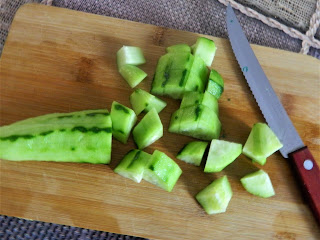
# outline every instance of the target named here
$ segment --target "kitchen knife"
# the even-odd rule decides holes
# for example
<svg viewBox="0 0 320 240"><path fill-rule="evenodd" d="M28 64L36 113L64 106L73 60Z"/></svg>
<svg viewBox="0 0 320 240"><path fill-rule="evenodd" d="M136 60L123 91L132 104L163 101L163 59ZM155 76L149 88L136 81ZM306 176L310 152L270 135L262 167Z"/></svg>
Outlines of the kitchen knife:
<svg viewBox="0 0 320 240"><path fill-rule="evenodd" d="M319 168L310 151L303 143L285 110L273 89L268 79L260 65L240 25L232 8L229 3L227 8L226 19L227 29L231 45L234 53L242 71L253 94L270 128L272 129L283 145L280 152L284 158L289 158L297 172L310 206L317 220L320 225L320 173Z"/></svg>

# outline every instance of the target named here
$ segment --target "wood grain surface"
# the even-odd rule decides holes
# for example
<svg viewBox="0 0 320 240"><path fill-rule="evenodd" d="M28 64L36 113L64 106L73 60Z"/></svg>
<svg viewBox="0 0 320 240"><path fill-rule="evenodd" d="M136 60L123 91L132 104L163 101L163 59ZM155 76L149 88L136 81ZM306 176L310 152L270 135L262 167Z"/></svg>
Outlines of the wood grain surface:
<svg viewBox="0 0 320 240"><path fill-rule="evenodd" d="M162 97L169 104L160 114L165 130L164 136L145 150L151 154L155 149L163 151L175 160L184 171L173 191L169 193L144 181L139 184L114 173L113 169L128 150L134 148L132 137L126 146L113 139L111 165L99 165L45 162L13 162L1 160L1 196L0 213L6 215L157 239L320 239L319 228L301 193L290 164L278 152L271 156L264 167L254 164L243 155L219 174L205 174L202 167L196 167L175 159L177 152L193 138L167 133L171 113L179 107L179 101ZM147 62L142 68L149 76L138 86L148 91L158 58L165 53L165 47L179 43L193 44L200 35L192 33L52 7L31 4L21 7L12 24L0 61L0 101L1 126L26 118L54 112L63 112L110 107L113 99L130 107L129 96L133 91L118 73L116 63L116 52L123 45L139 46L143 49ZM252 45L256 55L304 142L320 165L320 121L320 99L319 95L320 61L310 57L275 49ZM220 100L220 118L223 126L222 139L244 144L254 123L265 121L243 77L227 40L211 37L219 48L212 66L221 73L225 81L225 91ZM208 216L193 197L215 179L224 175L228 176L234 193L226 213ZM241 185L239 178L260 168L268 171L277 195L269 199L258 198L246 192Z"/></svg>

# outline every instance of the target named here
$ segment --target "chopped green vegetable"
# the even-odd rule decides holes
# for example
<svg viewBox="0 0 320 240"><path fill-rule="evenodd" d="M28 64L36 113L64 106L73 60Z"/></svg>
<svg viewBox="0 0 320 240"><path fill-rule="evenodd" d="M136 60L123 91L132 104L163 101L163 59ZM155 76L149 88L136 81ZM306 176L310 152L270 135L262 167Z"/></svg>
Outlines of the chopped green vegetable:
<svg viewBox="0 0 320 240"><path fill-rule="evenodd" d="M212 94L217 99L219 99L221 96L224 90L224 82L220 74L215 70L211 70L209 77L209 79L207 85L206 91Z"/></svg>
<svg viewBox="0 0 320 240"><path fill-rule="evenodd" d="M146 61L145 59L142 51L141 48L132 46L123 46L117 53L117 62L119 70L123 65L128 65L126 64L133 65L140 65L145 63Z"/></svg>
<svg viewBox="0 0 320 240"><path fill-rule="evenodd" d="M200 56L204 61L207 66L210 67L212 64L215 54L217 48L216 47L214 41L211 40L203 37L201 37L197 39L196 43L192 47L193 54L196 56Z"/></svg>
<svg viewBox="0 0 320 240"><path fill-rule="evenodd" d="M121 75L127 82L130 86L132 88L136 87L141 81L147 77L147 73L144 72L144 71L137 67L133 65L128 65L128 64L120 67L119 72Z"/></svg>
<svg viewBox="0 0 320 240"><path fill-rule="evenodd" d="M197 141L193 141L184 146L178 154L177 157L177 159L199 166L201 162L207 146L208 144L207 142Z"/></svg>

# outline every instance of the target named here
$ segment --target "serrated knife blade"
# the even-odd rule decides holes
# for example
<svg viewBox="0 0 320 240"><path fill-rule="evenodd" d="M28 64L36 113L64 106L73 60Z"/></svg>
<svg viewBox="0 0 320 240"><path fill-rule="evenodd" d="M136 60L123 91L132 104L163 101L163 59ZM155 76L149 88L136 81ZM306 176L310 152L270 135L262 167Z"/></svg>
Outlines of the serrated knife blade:
<svg viewBox="0 0 320 240"><path fill-rule="evenodd" d="M231 46L245 78L269 126L277 136L284 146L280 150L283 157L291 159L297 171L299 178L302 182L306 194L309 200L310 206L319 223L320 223L320 173L319 168L308 148L304 146L303 142L300 137L290 119L284 108L273 89L252 49L230 4L227 6L226 19L227 29Z"/></svg>

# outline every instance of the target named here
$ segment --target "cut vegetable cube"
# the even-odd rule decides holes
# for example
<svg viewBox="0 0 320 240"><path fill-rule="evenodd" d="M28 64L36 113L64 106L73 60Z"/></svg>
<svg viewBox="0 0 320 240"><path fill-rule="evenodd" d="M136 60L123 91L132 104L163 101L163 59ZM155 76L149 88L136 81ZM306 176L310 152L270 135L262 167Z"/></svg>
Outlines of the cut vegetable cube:
<svg viewBox="0 0 320 240"><path fill-rule="evenodd" d="M124 177L131 179L136 182L140 183L142 179L144 171L149 162L151 158L151 155L147 153L140 150L135 149L128 152L114 170L117 173Z"/></svg>
<svg viewBox="0 0 320 240"><path fill-rule="evenodd" d="M180 108L188 107L194 105L198 104L202 104L210 108L218 115L219 110L218 109L218 102L216 98L206 91L203 95L203 93L195 92L186 92L183 97L180 106Z"/></svg>
<svg viewBox="0 0 320 240"><path fill-rule="evenodd" d="M191 142L184 146L180 151L177 156L177 159L199 166L201 162L207 146L208 144L207 142L197 141L193 141L195 142Z"/></svg>
<svg viewBox="0 0 320 240"><path fill-rule="evenodd" d="M197 200L204 209L205 210L207 214L214 214L221 213L225 212L231 199L233 194L232 191L230 184L226 176L224 176L214 181L209 185L197 194L196 197Z"/></svg>
<svg viewBox="0 0 320 240"><path fill-rule="evenodd" d="M193 54L196 56L200 56L204 61L207 66L209 67L211 66L215 55L216 49L216 47L214 41L211 40L203 37L201 37L197 39L196 43L192 47Z"/></svg>
<svg viewBox="0 0 320 240"><path fill-rule="evenodd" d="M242 149L242 145L240 144L226 141L213 139L211 143L207 160L205 167L204 172L219 172L222 170L236 159L241 153Z"/></svg>
<svg viewBox="0 0 320 240"><path fill-rule="evenodd" d="M243 149L243 153L254 161L262 165L266 164L266 158L284 146L282 144L277 137L273 132L268 126L267 124L261 123L255 123L246 142Z"/></svg>
<svg viewBox="0 0 320 240"><path fill-rule="evenodd" d="M209 77L209 78L206 90L208 92L218 99L220 98L224 90L224 82L221 76L217 71L213 70L211 70Z"/></svg>
<svg viewBox="0 0 320 240"><path fill-rule="evenodd" d="M172 62L171 54L165 54L159 58L155 73L152 84L151 91L152 94L163 95L164 91L164 87L165 83L169 80L169 71L171 70L171 66Z"/></svg>
<svg viewBox="0 0 320 240"><path fill-rule="evenodd" d="M165 190L169 192L171 192L177 181L182 173L182 171L179 166L179 165L175 163L176 162L162 152L155 150L148 165L145 170L143 175L143 179L151 183L156 185Z"/></svg>
<svg viewBox="0 0 320 240"><path fill-rule="evenodd" d="M137 120L136 114L135 114L133 110L115 101L112 104L111 109L112 129L113 136L118 140L123 143L127 143L128 138L131 131L133 127Z"/></svg>
<svg viewBox="0 0 320 240"><path fill-rule="evenodd" d="M166 48L166 51L169 53L179 53L184 52L191 53L191 49L189 45L185 44L178 44L176 45L170 46Z"/></svg>
<svg viewBox="0 0 320 240"><path fill-rule="evenodd" d="M130 99L130 101L134 111L138 116L143 111L147 112L151 110L153 108L155 108L158 113L162 111L166 106L167 105L164 101L149 93L141 89L137 89L131 94Z"/></svg>
<svg viewBox="0 0 320 240"><path fill-rule="evenodd" d="M80 162L108 164L111 159L112 129L112 122L108 110L103 109L97 110L89 110L67 113L56 113L39 116L14 123L10 125L0 127L0 159L19 161L26 161L30 160L43 161L72 162Z"/></svg>
<svg viewBox="0 0 320 240"><path fill-rule="evenodd" d="M121 75L133 89L135 87L148 75L144 71L137 67L132 65L128 65L128 64L120 67L119 72Z"/></svg>
<svg viewBox="0 0 320 240"><path fill-rule="evenodd" d="M133 132L133 138L139 149L142 149L150 145L159 139L163 136L163 126L160 119L158 114L155 108L153 108L153 109L149 111L137 125L134 129Z"/></svg>
<svg viewBox="0 0 320 240"><path fill-rule="evenodd" d="M145 59L142 51L141 48L132 46L123 46L117 53L117 62L119 70L123 65L128 65L126 64L133 65L140 65L145 63L146 61Z"/></svg>
<svg viewBox="0 0 320 240"><path fill-rule="evenodd" d="M260 197L267 198L275 195L275 194L272 183L270 179L268 174L264 171L263 170L259 170L253 173L249 174L248 174L242 178L240 180L243 186L248 192L252 194Z"/></svg>
<svg viewBox="0 0 320 240"><path fill-rule="evenodd" d="M170 123L168 131L172 133L179 133L180 127L180 123L182 118L183 110L184 109L179 109L172 114Z"/></svg>

